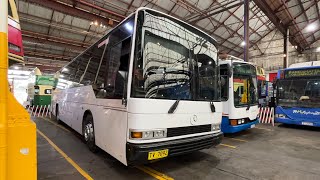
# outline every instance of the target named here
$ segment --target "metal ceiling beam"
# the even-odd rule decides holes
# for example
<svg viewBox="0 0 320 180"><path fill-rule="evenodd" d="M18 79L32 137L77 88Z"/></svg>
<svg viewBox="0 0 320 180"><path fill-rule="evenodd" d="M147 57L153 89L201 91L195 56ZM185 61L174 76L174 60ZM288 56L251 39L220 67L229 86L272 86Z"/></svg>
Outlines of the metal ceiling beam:
<svg viewBox="0 0 320 180"><path fill-rule="evenodd" d="M62 56L57 54L47 53L36 52L30 51L26 51L23 53L27 56L31 57L44 58L48 58L53 60L57 60L69 62L72 58L73 57L66 56Z"/></svg>
<svg viewBox="0 0 320 180"><path fill-rule="evenodd" d="M87 31L87 29L75 26L74 25L71 29L70 26L70 24L67 24L63 22L52 21L51 24L48 19L45 18L32 15L21 12L19 12L19 17L21 22L36 24L44 27L52 26L50 27L61 30L78 34L83 35L83 34L87 34L90 36L100 37L104 35L104 32L90 31L89 33L85 32ZM23 30L23 23L21 25Z"/></svg>
<svg viewBox="0 0 320 180"><path fill-rule="evenodd" d="M283 35L286 34L286 29L287 29L284 24L282 24L280 19L276 16L274 11L271 8L266 1L267 0L253 0L255 4L259 7L270 20L277 28ZM302 46L301 48L300 43L296 42L293 38L290 38L290 43L299 47L298 48L297 50L300 52L302 51Z"/></svg>
<svg viewBox="0 0 320 180"><path fill-rule="evenodd" d="M109 10L104 8L88 2L81 0L74 0L76 1L87 6L101 11L112 15L121 18L119 19L124 19L127 17L125 16L120 14Z"/></svg>
<svg viewBox="0 0 320 180"><path fill-rule="evenodd" d="M315 1L315 2L310 4L309 6L305 8L303 6L301 3L301 1L299 0L299 2L298 0L299 4L301 4L301 5L299 6L302 7L300 6L302 5L303 8L305 9L303 10L302 8L301 9L302 11L293 17L294 20L303 14L305 14L306 10L307 11L316 4L317 4L316 1L316 0ZM294 21L293 21L288 25L293 25Z"/></svg>
<svg viewBox="0 0 320 180"><path fill-rule="evenodd" d="M303 12L304 17L307 22L309 23L309 19L306 13L306 11L301 1L298 1L299 6L301 10L301 12ZM315 40L316 39L313 33L313 40ZM296 19L291 20L294 22L295 22Z"/></svg>
<svg viewBox="0 0 320 180"><path fill-rule="evenodd" d="M188 8L192 9L197 12L201 14L203 14L199 8L195 7L191 4L188 2L183 1L179 1L179 3L181 3L188 7ZM223 47L232 51L236 51L234 52L239 53L239 51L237 51L232 48L225 46L219 42L220 46L224 46ZM209 17L210 22L211 21L215 21L214 22L218 23L220 22L215 19L211 17ZM205 32L208 32L208 30L202 28L196 25L197 27ZM232 31L232 32L234 31L230 28L224 25L222 26L224 27L228 30ZM222 37L216 34L213 35L221 39L225 39L225 38ZM234 45L237 45L232 42L226 39L226 40L227 42Z"/></svg>
<svg viewBox="0 0 320 180"><path fill-rule="evenodd" d="M82 42L74 40L68 39L64 37L49 36L45 34L34 32L30 31L22 30L22 35L25 36L34 37L45 41L43 42L50 41L58 42L63 44L67 44L80 47L87 47L91 45L90 43Z"/></svg>
<svg viewBox="0 0 320 180"><path fill-rule="evenodd" d="M28 2L40 5L59 12L73 16L89 20L90 21L97 21L105 25L109 25L109 18L97 15L78 8L74 8L70 3L70 5L64 4L54 0L28 0Z"/></svg>
<svg viewBox="0 0 320 180"><path fill-rule="evenodd" d="M223 12L226 11L228 11L230 9L243 5L244 2L242 0L241 2L231 5L227 7L223 7L222 5L221 9L210 13L205 14L207 15L202 16L197 19L193 20L191 19L194 19L194 17L188 20L191 20L190 23L192 23L192 24L197 22L201 20L212 16Z"/></svg>
<svg viewBox="0 0 320 180"><path fill-rule="evenodd" d="M308 46L308 43L303 34L301 30L297 25L295 22L293 27L292 27L295 32L299 32L295 34L298 34L302 37L302 41L304 41L305 45L305 46L302 47L303 49L306 48L307 44ZM280 1L284 4L285 8L286 15L289 16L289 20L291 21L295 21L295 20L290 12L288 7L284 0L282 0ZM296 35L295 36L291 36L293 39L294 40L301 43L299 43L299 44L301 48L301 44L304 42L301 42L301 40L297 39L299 37ZM289 25L288 27L287 25L286 27L290 29ZM292 30L291 32L293 32Z"/></svg>

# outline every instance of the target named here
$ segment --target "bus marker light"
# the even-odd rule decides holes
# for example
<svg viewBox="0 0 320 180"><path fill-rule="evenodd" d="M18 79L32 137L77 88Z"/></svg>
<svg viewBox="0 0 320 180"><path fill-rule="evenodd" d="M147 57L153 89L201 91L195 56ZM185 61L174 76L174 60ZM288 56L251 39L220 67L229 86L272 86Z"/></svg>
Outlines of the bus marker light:
<svg viewBox="0 0 320 180"><path fill-rule="evenodd" d="M142 138L142 132L131 132L131 137L134 138Z"/></svg>
<svg viewBox="0 0 320 180"><path fill-rule="evenodd" d="M230 124L233 126L236 126L237 124L237 120L230 120Z"/></svg>

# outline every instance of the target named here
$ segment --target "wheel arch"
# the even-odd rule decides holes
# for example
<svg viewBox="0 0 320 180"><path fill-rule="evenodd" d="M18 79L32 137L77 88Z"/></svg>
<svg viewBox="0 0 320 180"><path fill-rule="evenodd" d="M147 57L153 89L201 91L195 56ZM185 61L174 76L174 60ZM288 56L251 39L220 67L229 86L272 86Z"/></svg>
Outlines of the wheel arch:
<svg viewBox="0 0 320 180"><path fill-rule="evenodd" d="M89 114L93 117L91 110L88 109L86 110L85 111L82 118L82 126L83 128L84 124L86 118Z"/></svg>

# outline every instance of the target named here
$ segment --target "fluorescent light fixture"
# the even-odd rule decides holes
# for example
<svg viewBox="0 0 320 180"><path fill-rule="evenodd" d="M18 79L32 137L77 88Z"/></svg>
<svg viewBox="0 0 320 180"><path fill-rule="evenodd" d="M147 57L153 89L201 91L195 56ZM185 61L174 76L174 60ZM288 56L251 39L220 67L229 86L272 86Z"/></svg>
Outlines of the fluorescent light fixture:
<svg viewBox="0 0 320 180"><path fill-rule="evenodd" d="M241 46L245 46L246 44L244 40L242 43L241 41Z"/></svg>
<svg viewBox="0 0 320 180"><path fill-rule="evenodd" d="M20 68L17 66L12 67L17 70Z"/></svg>
<svg viewBox="0 0 320 180"><path fill-rule="evenodd" d="M310 24L306 27L306 31L308 32L313 32L314 31L318 28L318 24L315 22Z"/></svg>
<svg viewBox="0 0 320 180"><path fill-rule="evenodd" d="M69 70L70 69L64 68L63 68L62 72L68 72Z"/></svg>

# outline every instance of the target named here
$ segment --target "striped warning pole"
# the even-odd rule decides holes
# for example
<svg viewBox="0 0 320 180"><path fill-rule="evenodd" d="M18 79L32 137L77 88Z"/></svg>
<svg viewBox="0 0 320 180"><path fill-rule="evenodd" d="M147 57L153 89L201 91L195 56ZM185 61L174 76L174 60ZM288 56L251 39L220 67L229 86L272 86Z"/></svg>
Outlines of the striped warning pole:
<svg viewBox="0 0 320 180"><path fill-rule="evenodd" d="M35 110L33 114L34 117L36 117L36 114L38 110L38 105L37 105Z"/></svg>
<svg viewBox="0 0 320 180"><path fill-rule="evenodd" d="M46 110L46 106L48 105L44 105L43 111L42 112L41 116L42 118Z"/></svg>
<svg viewBox="0 0 320 180"><path fill-rule="evenodd" d="M272 119L271 117L272 126L274 126L274 107L271 107L271 111Z"/></svg>
<svg viewBox="0 0 320 180"><path fill-rule="evenodd" d="M42 110L43 105L40 105L40 108L37 115L38 115L39 118Z"/></svg>
<svg viewBox="0 0 320 180"><path fill-rule="evenodd" d="M48 105L45 116L46 118L48 115L49 110L51 107L51 105ZM50 116L50 118L51 118L51 117Z"/></svg>

